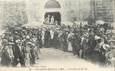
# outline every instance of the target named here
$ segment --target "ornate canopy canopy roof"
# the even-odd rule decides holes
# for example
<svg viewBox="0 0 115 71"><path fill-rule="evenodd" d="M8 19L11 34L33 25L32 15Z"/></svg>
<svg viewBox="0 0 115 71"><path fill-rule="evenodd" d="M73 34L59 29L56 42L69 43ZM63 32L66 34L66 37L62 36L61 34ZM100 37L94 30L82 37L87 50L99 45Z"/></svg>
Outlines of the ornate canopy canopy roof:
<svg viewBox="0 0 115 71"><path fill-rule="evenodd" d="M61 8L61 7L58 1L54 0L50 0L46 2L45 7L46 9L55 8Z"/></svg>

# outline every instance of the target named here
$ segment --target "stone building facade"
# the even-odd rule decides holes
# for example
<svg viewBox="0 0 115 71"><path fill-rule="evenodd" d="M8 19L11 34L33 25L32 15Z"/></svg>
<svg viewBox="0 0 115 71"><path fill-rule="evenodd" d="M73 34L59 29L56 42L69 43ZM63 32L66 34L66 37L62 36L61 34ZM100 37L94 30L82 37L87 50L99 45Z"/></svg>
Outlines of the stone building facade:
<svg viewBox="0 0 115 71"><path fill-rule="evenodd" d="M3 8L8 6L7 3L9 3L13 2L14 4L14 5L11 10L10 8L8 12L13 11L19 11L13 8L14 7L16 6L16 1L18 4L17 9L21 9L25 10L26 14L27 14L28 22L30 23L34 21L36 22L40 22L37 24L42 24L44 20L44 17L47 11L59 11L61 15L61 22L72 21L85 21L85 20L94 18L95 19L101 19L112 22L115 20L114 16L115 18L114 12L115 14L115 7L114 9L115 3L115 1L113 0L6 0L4 1L0 0L3 2L0 2L0 10L1 8L0 14L1 12L0 19L1 17L0 21L2 24L4 20L5 22L5 19L4 18L8 16L4 16L7 14L5 14L8 8ZM54 4L54 8L55 6L55 2L58 2L60 6L60 8L49 9L45 8L45 7L48 2L53 4ZM11 14L13 13L8 13Z"/></svg>
<svg viewBox="0 0 115 71"><path fill-rule="evenodd" d="M104 20L106 22L114 22L115 14L114 16L115 12L115 0L91 0L91 4L90 2L91 6L91 10L92 16L95 20Z"/></svg>

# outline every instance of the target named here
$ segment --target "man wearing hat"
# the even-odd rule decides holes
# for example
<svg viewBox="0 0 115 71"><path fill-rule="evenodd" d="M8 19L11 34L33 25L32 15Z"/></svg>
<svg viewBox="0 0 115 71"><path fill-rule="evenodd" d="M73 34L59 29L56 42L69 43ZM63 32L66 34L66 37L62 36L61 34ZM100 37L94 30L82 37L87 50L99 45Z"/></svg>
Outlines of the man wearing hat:
<svg viewBox="0 0 115 71"><path fill-rule="evenodd" d="M27 42L26 45L26 59L29 59L30 63L31 64L35 64L35 53L36 55L35 50L35 44L31 42ZM28 57L28 55L29 55L29 56Z"/></svg>
<svg viewBox="0 0 115 71"><path fill-rule="evenodd" d="M24 48L22 47L22 43L20 38L19 40L19 35L13 35L15 36L14 40L13 51L14 57L13 66L17 66L19 62L21 65L21 66L25 66L24 56L25 58L24 52Z"/></svg>

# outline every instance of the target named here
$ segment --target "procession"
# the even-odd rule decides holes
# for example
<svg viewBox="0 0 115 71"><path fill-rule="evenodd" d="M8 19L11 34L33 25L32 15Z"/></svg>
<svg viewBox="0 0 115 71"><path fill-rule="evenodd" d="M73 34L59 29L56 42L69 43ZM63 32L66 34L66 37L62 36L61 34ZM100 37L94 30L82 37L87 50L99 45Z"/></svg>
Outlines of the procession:
<svg viewBox="0 0 115 71"><path fill-rule="evenodd" d="M112 64L111 63L108 59L113 58L107 53L113 49L114 49L111 44L111 37L112 37L109 27L110 29L110 26L104 27L105 24L96 24L98 25L93 25L75 26L68 26L64 25L60 26L52 25L48 25L51 27L28 28L30 27L15 27L9 28L5 31L1 37L1 46L2 44L1 53L1 65L6 66L17 66L18 63L20 63L22 67L35 64L37 60L39 60L40 49L45 48L53 48L61 50L65 52L70 52L74 55L76 55L80 58L87 59L85 60L91 59L95 57L97 57L97 59L96 60L102 63L108 64Z"/></svg>
<svg viewBox="0 0 115 71"><path fill-rule="evenodd" d="M67 64L69 69L70 68L76 67L74 68L84 67L84 64L87 67L89 63L92 65L101 67L111 67L115 66L115 17L113 14L115 10L113 7L114 0L109 1L107 0L45 0L41 1L43 0L36 1L38 0L29 1L31 0L20 0L18 1L12 0L0 1L0 54L0 67L36 67L40 68L40 66L46 67L47 68L51 66L51 67L57 65L61 66L65 68Z"/></svg>

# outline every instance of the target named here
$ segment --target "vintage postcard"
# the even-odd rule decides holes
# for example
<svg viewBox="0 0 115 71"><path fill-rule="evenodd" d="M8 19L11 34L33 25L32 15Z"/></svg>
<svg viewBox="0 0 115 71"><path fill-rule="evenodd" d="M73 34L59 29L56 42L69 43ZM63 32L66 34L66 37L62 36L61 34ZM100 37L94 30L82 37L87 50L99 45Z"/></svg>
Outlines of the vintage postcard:
<svg viewBox="0 0 115 71"><path fill-rule="evenodd" d="M115 71L115 0L0 0L0 71L53 71Z"/></svg>

